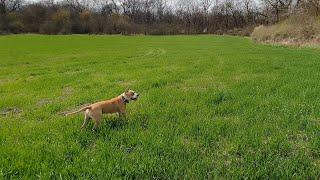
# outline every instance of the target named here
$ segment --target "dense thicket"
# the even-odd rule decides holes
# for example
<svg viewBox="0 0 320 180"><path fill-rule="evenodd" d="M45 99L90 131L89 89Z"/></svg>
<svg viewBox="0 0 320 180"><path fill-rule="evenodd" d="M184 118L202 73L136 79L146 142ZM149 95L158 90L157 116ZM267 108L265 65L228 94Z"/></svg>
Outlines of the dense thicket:
<svg viewBox="0 0 320 180"><path fill-rule="evenodd" d="M288 16L292 13L298 10L306 10L313 15L319 15L320 10L320 0L211 0L104 0L66 0L62 1L44 0L37 2L26 2L22 0L0 0L0 33L33 33L56 34L68 34L72 33L83 34L91 33L100 34L186 34L213 33L217 34L228 33L235 33L245 35L249 35L252 27L261 24L275 23Z"/></svg>

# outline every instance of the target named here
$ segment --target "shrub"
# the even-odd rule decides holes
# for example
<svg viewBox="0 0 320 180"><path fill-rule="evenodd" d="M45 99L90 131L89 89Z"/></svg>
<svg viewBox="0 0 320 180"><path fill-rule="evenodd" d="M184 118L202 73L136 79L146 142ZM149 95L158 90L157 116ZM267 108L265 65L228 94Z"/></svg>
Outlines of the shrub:
<svg viewBox="0 0 320 180"><path fill-rule="evenodd" d="M18 14L14 12L10 12L12 13L5 14L0 16L0 34L13 33L19 33L23 32L24 28L23 24L20 19Z"/></svg>
<svg viewBox="0 0 320 180"><path fill-rule="evenodd" d="M84 31L81 33L91 33L92 31L92 29L94 25L92 18L92 15L90 11L86 10L86 11L81 12L79 16L82 27L82 31Z"/></svg>
<svg viewBox="0 0 320 180"><path fill-rule="evenodd" d="M70 20L70 12L66 10L61 10L61 9L52 15L52 20L55 25L53 31L55 31L59 34L69 34L71 29Z"/></svg>

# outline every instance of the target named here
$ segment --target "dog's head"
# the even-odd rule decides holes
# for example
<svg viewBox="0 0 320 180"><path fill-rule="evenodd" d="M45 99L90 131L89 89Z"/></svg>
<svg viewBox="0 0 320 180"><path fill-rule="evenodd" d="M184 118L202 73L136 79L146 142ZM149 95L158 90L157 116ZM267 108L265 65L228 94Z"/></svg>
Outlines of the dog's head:
<svg viewBox="0 0 320 180"><path fill-rule="evenodd" d="M139 96L139 94L134 91L130 89L128 90L126 90L123 94L122 96L127 100L129 101L130 100L137 100Z"/></svg>

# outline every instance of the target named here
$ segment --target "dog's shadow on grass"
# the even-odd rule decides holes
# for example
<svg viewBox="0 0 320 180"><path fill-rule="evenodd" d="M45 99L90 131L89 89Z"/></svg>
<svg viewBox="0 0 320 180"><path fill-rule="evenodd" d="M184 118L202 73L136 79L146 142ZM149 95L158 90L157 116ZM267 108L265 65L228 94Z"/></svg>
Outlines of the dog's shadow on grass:
<svg viewBox="0 0 320 180"><path fill-rule="evenodd" d="M109 118L105 118L105 123L109 129L116 130L120 130L126 128L129 123L128 124L128 119L123 118L111 117Z"/></svg>
<svg viewBox="0 0 320 180"><path fill-rule="evenodd" d="M104 118L103 117L103 121L98 129L94 130L92 129L94 124L94 123L91 122L85 129L81 129L86 131L84 132L93 132L93 134L104 136L108 134L111 131L117 131L124 130L128 128L130 128L131 124L133 126L140 126L141 129L144 130L148 129L148 119L149 119L148 115L143 114L139 114L139 115L129 118L122 118L115 116L108 116Z"/></svg>
<svg viewBox="0 0 320 180"><path fill-rule="evenodd" d="M93 123L91 123L83 129L81 129L81 133L79 134L86 134L86 140L82 139L80 144L83 148L87 148L91 146L91 145L95 143L96 138L102 138L107 141L110 140L110 131L118 131L123 130L127 128L129 123L128 120L129 119L125 119L114 117L106 117L108 118L104 118L103 121L98 129L94 130L93 129Z"/></svg>
<svg viewBox="0 0 320 180"><path fill-rule="evenodd" d="M104 118L102 123L100 124L99 128L95 129L95 130L93 129L94 125L94 123L93 122L88 125L83 129L81 130L84 130L88 132L90 131L96 133L100 134L102 132L106 132L112 130L116 130L116 131L125 129L127 126L128 128L129 120L127 119L112 117L107 117L109 118Z"/></svg>

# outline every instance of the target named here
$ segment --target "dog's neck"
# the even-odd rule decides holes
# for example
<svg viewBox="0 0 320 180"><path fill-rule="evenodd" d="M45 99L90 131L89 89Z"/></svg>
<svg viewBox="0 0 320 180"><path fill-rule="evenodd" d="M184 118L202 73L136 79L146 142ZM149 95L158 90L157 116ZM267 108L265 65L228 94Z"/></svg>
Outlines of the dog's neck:
<svg viewBox="0 0 320 180"><path fill-rule="evenodd" d="M125 104L129 103L129 99L127 99L124 93L121 95L121 99L124 104Z"/></svg>

